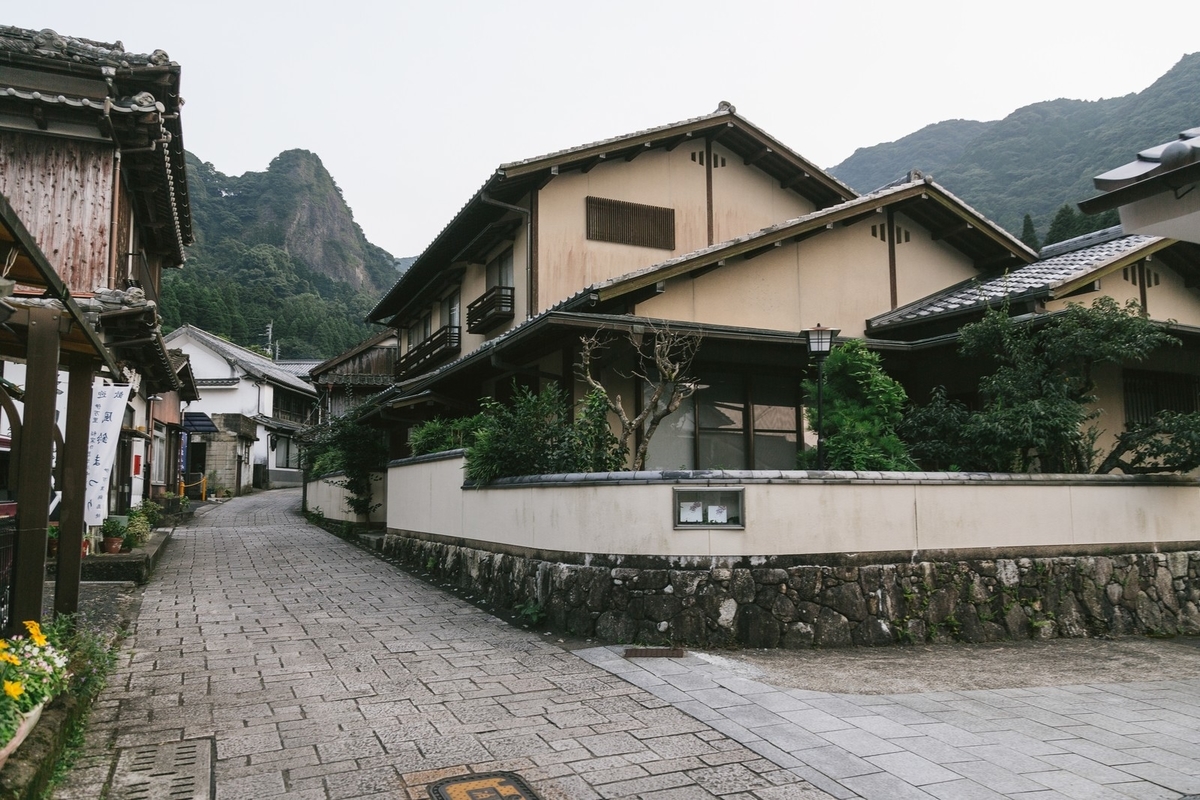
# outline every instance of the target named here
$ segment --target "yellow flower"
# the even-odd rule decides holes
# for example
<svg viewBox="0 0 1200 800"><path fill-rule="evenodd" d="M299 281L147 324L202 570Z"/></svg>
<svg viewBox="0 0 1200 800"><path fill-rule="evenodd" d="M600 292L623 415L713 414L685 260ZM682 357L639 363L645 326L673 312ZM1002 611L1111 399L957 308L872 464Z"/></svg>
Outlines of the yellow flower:
<svg viewBox="0 0 1200 800"><path fill-rule="evenodd" d="M0 652L0 662L8 663L14 666L20 666L21 660L11 653L7 652Z"/></svg>
<svg viewBox="0 0 1200 800"><path fill-rule="evenodd" d="M0 650L6 650L9 648L9 644L7 640L0 640Z"/></svg>
<svg viewBox="0 0 1200 800"><path fill-rule="evenodd" d="M45 647L47 643L47 639L43 634L37 621L30 620L23 623L29 633L32 641L39 647Z"/></svg>
<svg viewBox="0 0 1200 800"><path fill-rule="evenodd" d="M20 682L4 680L3 683L3 687L6 694L10 697L15 699L21 695L24 691L23 686Z"/></svg>

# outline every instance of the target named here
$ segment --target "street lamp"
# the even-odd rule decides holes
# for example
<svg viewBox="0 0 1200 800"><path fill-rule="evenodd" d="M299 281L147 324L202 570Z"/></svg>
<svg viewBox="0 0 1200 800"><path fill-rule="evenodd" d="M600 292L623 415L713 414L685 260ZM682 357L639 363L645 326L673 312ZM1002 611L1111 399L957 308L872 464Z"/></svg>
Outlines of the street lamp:
<svg viewBox="0 0 1200 800"><path fill-rule="evenodd" d="M823 433L823 365L832 348L834 338L840 333L839 329L823 327L818 323L816 327L803 330L810 356L816 359L818 367L817 394L817 447L818 451L817 460L817 470L825 470L824 438Z"/></svg>

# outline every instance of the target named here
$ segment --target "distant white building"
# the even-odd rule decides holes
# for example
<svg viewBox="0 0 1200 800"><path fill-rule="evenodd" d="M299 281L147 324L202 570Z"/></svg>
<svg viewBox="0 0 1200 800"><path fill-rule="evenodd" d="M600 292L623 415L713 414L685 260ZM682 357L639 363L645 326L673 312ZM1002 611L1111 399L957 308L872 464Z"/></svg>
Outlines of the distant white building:
<svg viewBox="0 0 1200 800"><path fill-rule="evenodd" d="M278 488L302 485L302 474L296 433L316 421L317 392L302 376L318 362L278 362L190 325L185 325L165 336L168 345L189 355L197 386L202 388L203 398L189 406L184 416L185 427L192 434L186 459L188 475L198 478L201 473L210 475L210 492L224 488L237 495L249 488Z"/></svg>

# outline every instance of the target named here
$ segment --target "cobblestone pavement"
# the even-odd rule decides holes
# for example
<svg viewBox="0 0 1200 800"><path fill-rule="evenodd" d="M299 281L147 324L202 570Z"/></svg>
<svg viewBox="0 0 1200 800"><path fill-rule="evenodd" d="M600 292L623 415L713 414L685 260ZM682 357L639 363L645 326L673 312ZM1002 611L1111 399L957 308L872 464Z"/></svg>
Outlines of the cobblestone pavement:
<svg viewBox="0 0 1200 800"><path fill-rule="evenodd" d="M504 769L522 775L546 800L633 797L657 799L813 800L827 797L792 771L760 755L761 745L744 746L660 698L534 634L518 630L310 525L298 515L298 489L253 494L206 510L187 527L178 529L145 592L135 627L122 648L119 666L93 712L84 750L68 780L53 795L61 800L208 797L209 774L186 776L211 762L211 785L218 800L385 798L424 798L426 785L448 775Z"/></svg>

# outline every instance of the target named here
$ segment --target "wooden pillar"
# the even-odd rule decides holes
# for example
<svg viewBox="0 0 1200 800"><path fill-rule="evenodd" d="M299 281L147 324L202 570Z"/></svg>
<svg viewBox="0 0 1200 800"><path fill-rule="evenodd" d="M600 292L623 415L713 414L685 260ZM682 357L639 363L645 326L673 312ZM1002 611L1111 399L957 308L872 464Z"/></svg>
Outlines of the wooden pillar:
<svg viewBox="0 0 1200 800"><path fill-rule="evenodd" d="M84 514L87 474L88 443L94 372L92 358L73 354L69 363L65 446L63 455L63 491L59 531L60 540L55 591L55 614L75 614L78 610L81 574L82 542L85 525Z"/></svg>
<svg viewBox="0 0 1200 800"><path fill-rule="evenodd" d="M18 630L25 620L41 620L46 564L46 535L52 479L52 463L60 340L59 325L63 312L49 308L29 309L26 385L18 477L18 526L16 542L9 634Z"/></svg>

